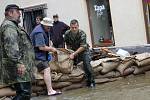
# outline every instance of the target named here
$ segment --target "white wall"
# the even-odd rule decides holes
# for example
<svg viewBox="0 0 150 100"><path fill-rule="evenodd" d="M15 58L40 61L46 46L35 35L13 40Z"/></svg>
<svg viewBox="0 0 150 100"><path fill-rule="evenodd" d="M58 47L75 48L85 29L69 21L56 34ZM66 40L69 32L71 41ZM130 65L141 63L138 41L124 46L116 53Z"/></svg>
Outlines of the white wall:
<svg viewBox="0 0 150 100"><path fill-rule="evenodd" d="M116 46L127 46L138 45L145 44L147 43L145 27L143 11L142 4L142 0L109 0L110 2L110 7L112 16L112 20L114 32L114 34Z"/></svg>

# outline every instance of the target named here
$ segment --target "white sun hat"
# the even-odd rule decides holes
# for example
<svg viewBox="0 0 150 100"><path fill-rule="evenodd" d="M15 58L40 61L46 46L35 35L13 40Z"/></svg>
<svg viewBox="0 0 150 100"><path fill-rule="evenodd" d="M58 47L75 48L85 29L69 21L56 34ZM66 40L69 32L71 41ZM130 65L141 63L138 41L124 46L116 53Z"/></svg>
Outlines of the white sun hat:
<svg viewBox="0 0 150 100"><path fill-rule="evenodd" d="M49 26L53 26L53 20L50 18L47 17L43 18L44 19L40 22L42 25Z"/></svg>

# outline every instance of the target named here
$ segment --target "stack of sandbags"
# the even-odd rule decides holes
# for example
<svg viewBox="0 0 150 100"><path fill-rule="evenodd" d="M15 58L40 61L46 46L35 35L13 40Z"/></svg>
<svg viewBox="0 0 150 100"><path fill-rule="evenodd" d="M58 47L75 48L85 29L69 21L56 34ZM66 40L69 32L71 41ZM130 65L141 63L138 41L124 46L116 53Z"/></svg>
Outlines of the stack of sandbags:
<svg viewBox="0 0 150 100"><path fill-rule="evenodd" d="M91 64L93 68L95 74L95 78L98 79L104 79L108 80L111 78L116 78L121 76L119 72L115 70L117 69L116 68L119 66L120 62L120 59L117 57L113 58L105 58L93 61L91 61ZM98 74L97 72L98 70ZM109 79L107 79L108 77Z"/></svg>
<svg viewBox="0 0 150 100"><path fill-rule="evenodd" d="M125 76L133 73L134 69L132 66L135 64L135 60L134 57L126 57L123 61L121 58L117 57L118 58L105 58L93 61L91 61L91 64L94 70L94 68L99 68L99 73L96 73L96 78L114 78L122 76Z"/></svg>
<svg viewBox="0 0 150 100"><path fill-rule="evenodd" d="M118 67L117 66L116 70L119 71L122 76L128 75L133 73L134 69L133 67L130 67L134 65L135 65L135 61L134 57L129 57L127 58L123 59L125 60L120 61L120 63Z"/></svg>
<svg viewBox="0 0 150 100"><path fill-rule="evenodd" d="M132 67L136 70L133 72L136 76L138 74L145 73L145 72L150 70L150 53L149 53L145 52L147 53L137 54L135 58L136 60L135 62L136 64L137 65Z"/></svg>
<svg viewBox="0 0 150 100"><path fill-rule="evenodd" d="M97 84L101 83L110 82L114 81L118 79L118 77L122 77L131 74L139 74L144 72L150 70L150 54L148 53L144 53L142 54L137 54L136 56L132 57L124 57L124 59L119 58L121 57L107 58L100 59L93 61L91 61L91 65L93 69L95 77L96 82ZM73 65L73 61L69 59L69 55L73 52L65 49L58 49L57 55L58 53L57 61L51 61L50 63L51 71L52 85L54 89L59 89L63 91L73 89L80 88L86 85L86 81L84 77L85 74L83 70L83 64L82 62L80 63L76 66ZM44 93L46 94L46 87L45 83L43 79L43 75L40 73L38 73L36 66L34 69L34 73L35 79L32 83L32 94L36 94L36 95ZM6 96L10 96L15 95L15 91L14 91L9 87L4 86L0 86L0 97Z"/></svg>

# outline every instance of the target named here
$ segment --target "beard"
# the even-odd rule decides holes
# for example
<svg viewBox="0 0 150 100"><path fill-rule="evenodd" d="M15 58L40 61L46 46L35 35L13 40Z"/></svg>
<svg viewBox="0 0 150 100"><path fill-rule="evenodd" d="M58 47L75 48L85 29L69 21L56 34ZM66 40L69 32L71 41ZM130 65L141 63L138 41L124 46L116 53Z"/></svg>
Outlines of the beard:
<svg viewBox="0 0 150 100"><path fill-rule="evenodd" d="M17 23L20 23L21 21L19 16L16 20Z"/></svg>

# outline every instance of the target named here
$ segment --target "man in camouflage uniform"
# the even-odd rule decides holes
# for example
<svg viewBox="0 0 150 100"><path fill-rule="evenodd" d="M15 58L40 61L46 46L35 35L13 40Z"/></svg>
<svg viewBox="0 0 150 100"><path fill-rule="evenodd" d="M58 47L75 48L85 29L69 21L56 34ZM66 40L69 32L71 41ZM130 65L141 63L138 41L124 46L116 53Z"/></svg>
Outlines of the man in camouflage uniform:
<svg viewBox="0 0 150 100"><path fill-rule="evenodd" d="M34 53L30 40L30 38L26 32L18 25L20 22L20 14L21 16L20 10L21 10L18 6L14 4L9 4L11 5L7 5L5 9L5 18L0 28L0 43L1 49L0 47L1 53L0 57L1 59L1 67L0 65L1 75L0 84L3 85L12 85L16 91L16 96L12 99L15 100L30 100L31 92L31 72L31 68L33 65Z"/></svg>
<svg viewBox="0 0 150 100"><path fill-rule="evenodd" d="M74 59L75 63L74 61L75 65L81 61L83 61L83 69L84 69L87 80L87 86L90 87L95 87L95 83L93 74L93 70L90 64L89 50L88 46L89 47L86 41L86 36L85 32L79 29L79 25L77 19L76 21L75 19L71 21L70 24L70 30L66 31L65 36L65 38L64 38L68 49L70 49L74 50L74 53L70 54L70 59Z"/></svg>

